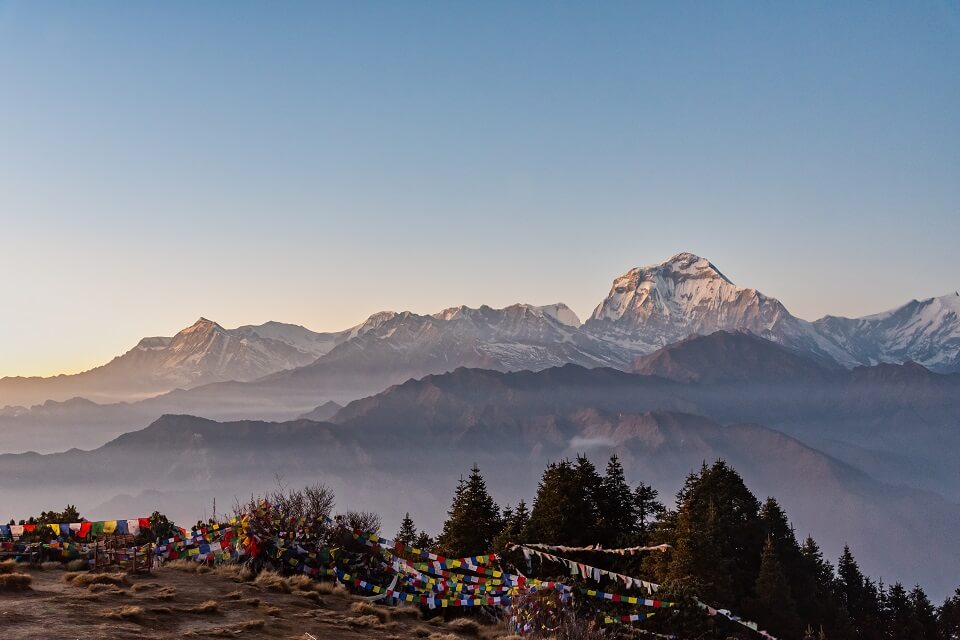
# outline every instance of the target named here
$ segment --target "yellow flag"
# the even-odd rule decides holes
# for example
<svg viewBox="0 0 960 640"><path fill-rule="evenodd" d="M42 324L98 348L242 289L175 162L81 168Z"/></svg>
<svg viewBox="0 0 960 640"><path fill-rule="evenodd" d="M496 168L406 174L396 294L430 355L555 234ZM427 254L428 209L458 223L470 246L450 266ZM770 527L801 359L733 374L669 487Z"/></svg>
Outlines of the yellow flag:
<svg viewBox="0 0 960 640"><path fill-rule="evenodd" d="M109 521L104 521L104 525L103 532L105 534L111 534L115 532L117 527L117 520L111 520Z"/></svg>

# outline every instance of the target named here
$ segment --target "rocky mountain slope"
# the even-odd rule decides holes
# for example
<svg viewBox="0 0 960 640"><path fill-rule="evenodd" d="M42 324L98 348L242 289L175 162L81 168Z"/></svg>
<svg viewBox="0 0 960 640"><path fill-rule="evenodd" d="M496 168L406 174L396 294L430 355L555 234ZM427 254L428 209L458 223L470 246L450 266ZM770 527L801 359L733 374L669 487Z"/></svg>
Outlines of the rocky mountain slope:
<svg viewBox="0 0 960 640"><path fill-rule="evenodd" d="M960 293L955 292L949 295L912 302L890 311L855 319L827 316L813 323L818 331L832 340L862 364L917 362L935 371L947 372L960 370Z"/></svg>
<svg viewBox="0 0 960 640"><path fill-rule="evenodd" d="M40 378L7 377L0 379L0 406L27 406L49 400L62 401L78 396L99 402L136 399L159 394L178 388L188 388L225 380L253 380L277 371L307 365L349 337L349 331L331 334L316 333L299 326L273 322L257 326L249 325L230 330L210 320L202 318L172 337L145 337L133 348L104 365L79 374Z"/></svg>
<svg viewBox="0 0 960 640"><path fill-rule="evenodd" d="M658 265L632 269L615 280L607 297L600 303L584 326L584 330L600 339L617 345L625 351L625 357L648 353L693 335L705 335L720 330L746 330L789 347L807 352L821 359L846 365L854 364L844 351L818 333L813 325L790 314L781 302L754 289L737 287L708 260L689 253L680 253Z"/></svg>

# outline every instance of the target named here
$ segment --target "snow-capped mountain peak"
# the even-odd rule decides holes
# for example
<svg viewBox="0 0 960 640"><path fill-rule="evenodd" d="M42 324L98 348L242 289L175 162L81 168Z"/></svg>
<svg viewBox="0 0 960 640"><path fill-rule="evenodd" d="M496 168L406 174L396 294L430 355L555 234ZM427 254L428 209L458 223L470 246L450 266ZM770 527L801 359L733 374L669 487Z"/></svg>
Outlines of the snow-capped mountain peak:
<svg viewBox="0 0 960 640"><path fill-rule="evenodd" d="M937 371L960 371L960 294L954 292L938 297L916 300L891 310L858 318L827 316L815 322L816 328L846 350L861 364L896 363L911 360Z"/></svg>
<svg viewBox="0 0 960 640"><path fill-rule="evenodd" d="M607 296L596 308L584 327L587 332L603 341L635 354L644 354L694 335L706 335L721 330L732 331L745 330L795 349L812 352L816 357L851 365L851 359L838 347L817 333L810 323L792 316L781 302L752 288L739 288L708 260L684 251L659 264L632 269L615 279Z"/></svg>
<svg viewBox="0 0 960 640"><path fill-rule="evenodd" d="M555 303L555 304L539 306L534 308L545 315L551 317L559 323L566 326L576 328L581 326L582 322L575 312L563 303Z"/></svg>

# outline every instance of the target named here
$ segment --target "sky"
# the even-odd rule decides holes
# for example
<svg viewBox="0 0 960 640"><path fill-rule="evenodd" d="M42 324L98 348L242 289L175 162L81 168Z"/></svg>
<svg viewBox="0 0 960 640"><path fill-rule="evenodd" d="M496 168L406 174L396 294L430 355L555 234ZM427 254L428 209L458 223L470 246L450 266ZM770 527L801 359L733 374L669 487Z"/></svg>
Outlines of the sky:
<svg viewBox="0 0 960 640"><path fill-rule="evenodd" d="M688 250L708 258L735 282L777 297L797 316L861 315L960 289L960 5L954 2L701 3L697 2L39 2L0 2L0 376L68 374L105 362L148 335L170 335L204 315L228 327L277 319L324 331L343 329L384 308L425 313L456 305L565 302L585 318L621 272Z"/></svg>

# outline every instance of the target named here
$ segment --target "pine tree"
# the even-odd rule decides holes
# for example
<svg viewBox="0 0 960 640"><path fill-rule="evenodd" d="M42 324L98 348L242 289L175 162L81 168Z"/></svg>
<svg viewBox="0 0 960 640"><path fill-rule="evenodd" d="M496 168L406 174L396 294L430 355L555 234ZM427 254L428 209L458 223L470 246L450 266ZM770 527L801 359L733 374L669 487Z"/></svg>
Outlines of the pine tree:
<svg viewBox="0 0 960 640"><path fill-rule="evenodd" d="M854 637L854 627L849 615L841 600L840 592L832 564L824 558L819 547L813 538L808 535L801 549L802 558L805 566L804 574L810 576L812 582L808 588L816 608L811 612L806 612L808 622L812 622L822 633L838 640L843 640Z"/></svg>
<svg viewBox="0 0 960 640"><path fill-rule="evenodd" d="M940 608L938 618L939 638L943 640L960 640L960 588L957 588L953 596L946 599Z"/></svg>
<svg viewBox="0 0 960 640"><path fill-rule="evenodd" d="M795 604L786 575L778 557L775 543L772 536L767 538L762 554L759 573L754 586L754 596L750 599L748 608L760 626L779 637L794 638L798 637L801 631L801 624L796 612Z"/></svg>
<svg viewBox="0 0 960 640"><path fill-rule="evenodd" d="M529 521L529 512L524 501L522 499L514 510L508 507L504 509L502 517L503 527L501 531L494 540L493 549L496 552L502 552L508 544L521 542L523 533Z"/></svg>
<svg viewBox="0 0 960 640"><path fill-rule="evenodd" d="M666 510L663 504L658 500L659 492L651 486L640 482L635 489L633 495L635 522L634 528L637 533L639 544L646 544L650 542L650 533L655 527L657 523L664 515Z"/></svg>
<svg viewBox="0 0 960 640"><path fill-rule="evenodd" d="M475 463L467 480L461 479L455 492L453 501L437 545L440 552L447 556L460 557L487 553L491 549L494 538L501 531L500 511L487 490L486 483Z"/></svg>
<svg viewBox="0 0 960 640"><path fill-rule="evenodd" d="M585 475L590 482L589 475L584 473L584 467L575 468L568 459L547 465L537 491L528 523L522 535L525 542L538 542L552 544L576 545L593 544L595 506L592 500L591 487L583 484Z"/></svg>
<svg viewBox="0 0 960 640"><path fill-rule="evenodd" d="M909 640L912 636L913 613L912 606L907 593L901 583L895 582L890 588L886 596L884 605L885 629L885 637L895 640Z"/></svg>
<svg viewBox="0 0 960 640"><path fill-rule="evenodd" d="M585 455L579 454L576 459L574 467L574 472L578 483L580 483L583 499L582 505L584 522L586 528L585 539L591 543L600 543L604 536L600 520L600 511L604 498L604 490L602 479L593 463Z"/></svg>
<svg viewBox="0 0 960 640"><path fill-rule="evenodd" d="M863 575L849 547L845 545L844 550L838 562L837 568L839 592L842 601L846 607L855 628L856 636L862 640L880 640L884 634L880 621L881 615L879 601L879 595L876 585Z"/></svg>
<svg viewBox="0 0 960 640"><path fill-rule="evenodd" d="M637 535L637 521L636 504L630 488L626 481L624 470L616 454L610 457L605 472L599 483L598 518L599 542L607 546L619 546L635 543Z"/></svg>
<svg viewBox="0 0 960 640"><path fill-rule="evenodd" d="M915 585L909 595L911 610L913 637L919 640L934 640L938 633L938 625L936 611L923 589L919 585Z"/></svg>
<svg viewBox="0 0 960 640"><path fill-rule="evenodd" d="M762 524L758 516L759 504L740 476L723 461L718 461L711 467L703 467L700 473L691 475L678 494L678 509L670 536L674 547L662 579L688 583L694 579L703 584L702 598L738 603L751 594L758 574L764 539Z"/></svg>
<svg viewBox="0 0 960 640"><path fill-rule="evenodd" d="M426 531L419 531L412 543L413 546L421 550L432 551L436 544L436 542Z"/></svg>
<svg viewBox="0 0 960 640"><path fill-rule="evenodd" d="M813 623L819 626L825 622L821 605L817 599L818 587L816 573L818 569L806 562L794 531L784 511L775 498L769 496L760 509L760 517L765 533L772 541L796 603L797 613L803 623Z"/></svg>
<svg viewBox="0 0 960 640"><path fill-rule="evenodd" d="M408 511L401 522L400 528L395 537L395 541L407 545L412 545L417 536L417 529Z"/></svg>

